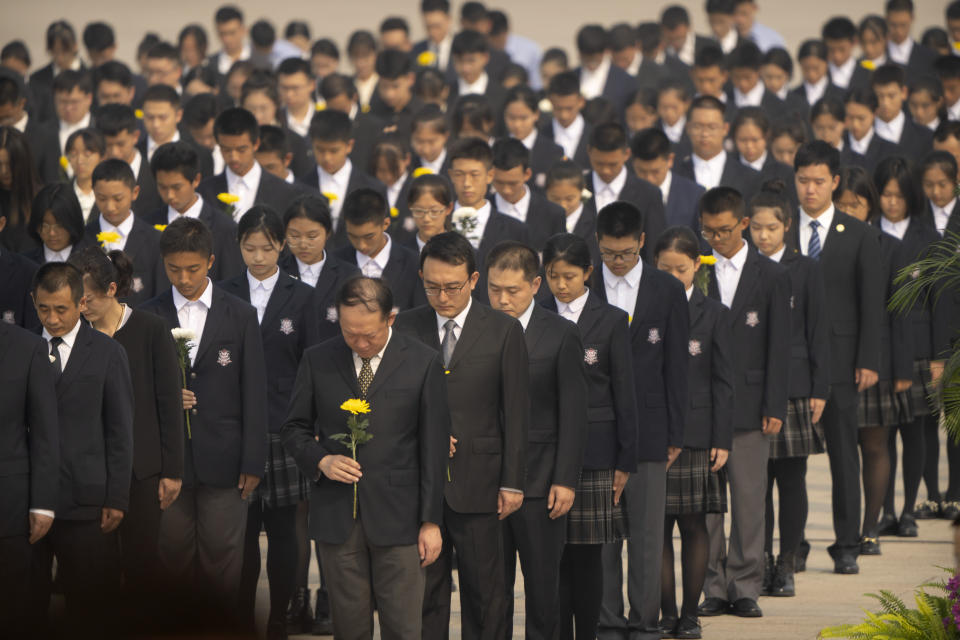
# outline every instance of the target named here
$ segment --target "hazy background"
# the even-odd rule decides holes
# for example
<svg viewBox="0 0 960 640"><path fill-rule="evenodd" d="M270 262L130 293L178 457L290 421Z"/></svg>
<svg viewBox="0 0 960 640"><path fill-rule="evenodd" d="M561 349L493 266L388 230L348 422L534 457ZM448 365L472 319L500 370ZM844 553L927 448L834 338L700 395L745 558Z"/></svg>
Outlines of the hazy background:
<svg viewBox="0 0 960 640"><path fill-rule="evenodd" d="M14 0L4 0L6 17L0 22L0 45L16 38L26 41L33 59L33 71L48 63L43 36L47 25L55 19L69 20L80 36L87 21L103 20L111 24L117 32L120 59L134 67L135 49L144 32L153 31L173 43L181 27L195 21L206 27L211 41L210 52L220 49L213 26L213 13L223 2L216 0L135 0L124 2L113 0L26 0L14 4ZM503 9L509 14L512 31L536 40L543 47L560 46L574 52L576 30L584 23L593 22L608 26L621 21L636 23L658 19L660 11L672 0L651 2L554 0L524 0L520 1L488 0L488 7ZM303 19L310 25L313 38L330 37L343 46L351 31L361 27L376 31L382 18L388 15L402 15L410 22L414 42L424 36L418 10L419 0L361 0L333 2L329 0L286 0L277 2L260 1L235 3L243 9L248 25L261 18L270 19L280 34L290 19ZM826 19L838 13L847 13L855 22L868 13L883 13L883 0L838 2L829 0L760 0L759 20L779 31L786 39L793 54L802 39L815 36ZM918 0L914 37L919 38L925 27L944 24L944 0ZM696 31L705 34L709 31L702 0L678 2L688 7ZM462 2L454 0L453 10L455 17ZM345 62L340 70L349 71Z"/></svg>

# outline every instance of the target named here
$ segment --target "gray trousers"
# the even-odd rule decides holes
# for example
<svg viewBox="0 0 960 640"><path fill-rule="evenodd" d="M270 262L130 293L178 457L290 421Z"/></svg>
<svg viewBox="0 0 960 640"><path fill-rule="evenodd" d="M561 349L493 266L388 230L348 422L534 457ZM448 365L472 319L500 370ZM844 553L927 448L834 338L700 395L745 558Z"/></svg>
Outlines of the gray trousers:
<svg viewBox="0 0 960 640"><path fill-rule="evenodd" d="M319 555L328 587L335 639L340 640L370 640L373 636L373 610L377 609L382 640L421 640L421 620L425 583L425 572L420 566L418 545L378 546L369 543L361 519L356 521L346 542L338 545L319 543Z"/></svg>
<svg viewBox="0 0 960 640"><path fill-rule="evenodd" d="M629 616L625 617L623 591L622 542L603 545L603 599L600 614L597 637L601 640L657 640L661 637L658 628L658 617L660 605L660 578L665 510L666 462L640 462L636 472L630 475L622 498L625 502L631 537L627 542L628 571L627 580L627 594L630 607Z"/></svg>
<svg viewBox="0 0 960 640"><path fill-rule="evenodd" d="M732 602L742 598L758 599L762 585L764 566L764 535L765 497L767 481L767 463L769 456L769 438L758 430L735 432L731 451L726 465L730 494L731 529L729 542L724 539L724 514L706 514L709 539L709 555L704 587L704 596L718 598Z"/></svg>

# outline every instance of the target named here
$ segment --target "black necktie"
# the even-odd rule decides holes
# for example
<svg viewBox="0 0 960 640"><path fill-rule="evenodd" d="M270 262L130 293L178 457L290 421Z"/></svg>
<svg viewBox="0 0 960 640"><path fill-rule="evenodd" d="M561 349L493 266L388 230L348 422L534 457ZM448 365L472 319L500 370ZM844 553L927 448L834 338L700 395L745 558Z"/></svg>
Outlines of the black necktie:
<svg viewBox="0 0 960 640"><path fill-rule="evenodd" d="M58 348L64 341L62 337L52 337L50 341L49 341L51 348L50 356L53 358L52 362L58 375L62 374L62 365L61 356Z"/></svg>
<svg viewBox="0 0 960 640"><path fill-rule="evenodd" d="M371 364L371 358L361 358L362 365L358 377L358 381L362 399L366 399L367 392L372 382L374 375Z"/></svg>

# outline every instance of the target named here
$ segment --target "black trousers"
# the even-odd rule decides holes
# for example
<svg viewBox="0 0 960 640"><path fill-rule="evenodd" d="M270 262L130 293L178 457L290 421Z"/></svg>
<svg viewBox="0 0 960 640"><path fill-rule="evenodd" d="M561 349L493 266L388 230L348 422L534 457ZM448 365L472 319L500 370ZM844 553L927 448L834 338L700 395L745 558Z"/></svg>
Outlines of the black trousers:
<svg viewBox="0 0 960 640"><path fill-rule="evenodd" d="M466 640L502 640L505 624L503 538L498 514L465 514L454 511L444 503L443 546L438 560L427 568L423 615L422 637L427 640L446 640L449 636L450 609L452 588L452 553L456 550L461 604L461 639Z"/></svg>
<svg viewBox="0 0 960 640"><path fill-rule="evenodd" d="M270 608L269 621L281 622L294 589L298 557L298 549L296 533L296 505L274 508L265 507L262 501L256 499L251 502L248 513L244 547L244 558L240 584L240 597L241 609L252 617L255 609L257 585L261 567L261 559L259 539L261 528L266 529L268 545L266 566L270 593Z"/></svg>
<svg viewBox="0 0 960 640"><path fill-rule="evenodd" d="M141 480L134 477L131 482L129 507L118 530L125 590L137 594L145 594L155 587L157 579L160 574L158 545L161 514L158 491L159 483L159 476L152 476Z"/></svg>
<svg viewBox="0 0 960 640"><path fill-rule="evenodd" d="M857 557L859 553L861 506L861 470L858 440L857 393L856 385L852 383L833 384L823 414L823 422L832 480L832 500L835 541L827 550L835 559L842 555Z"/></svg>
<svg viewBox="0 0 960 640"><path fill-rule="evenodd" d="M559 622L558 602L560 565L563 552L567 521L566 516L551 520L546 498L525 498L519 510L502 522L505 565L505 597L506 611L504 640L509 640L513 634L514 589L516 569L516 559L518 555L524 578L525 602L525 637L529 640L552 640L556 635Z"/></svg>
<svg viewBox="0 0 960 640"><path fill-rule="evenodd" d="M30 602L29 596L30 590L25 586L30 585L32 548L27 535L0 537L0 640L11 640L27 637L30 619L28 607Z"/></svg>

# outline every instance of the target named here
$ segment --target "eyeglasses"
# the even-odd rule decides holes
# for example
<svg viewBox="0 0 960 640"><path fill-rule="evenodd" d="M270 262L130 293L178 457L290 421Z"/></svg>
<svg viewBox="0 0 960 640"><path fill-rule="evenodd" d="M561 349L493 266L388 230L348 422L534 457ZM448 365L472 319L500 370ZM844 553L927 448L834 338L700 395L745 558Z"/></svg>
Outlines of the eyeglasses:
<svg viewBox="0 0 960 640"><path fill-rule="evenodd" d="M40 229L41 233L58 232L64 230L64 228L61 224L57 223L52 223L42 222L40 225Z"/></svg>
<svg viewBox="0 0 960 640"><path fill-rule="evenodd" d="M712 134L720 133L723 128L723 124L712 123L708 124L700 123L689 123L688 126L692 133L698 133L702 131L705 131Z"/></svg>
<svg viewBox="0 0 960 640"><path fill-rule="evenodd" d="M729 236L738 229L736 227L730 227L714 230L705 228L701 230L700 235L707 240L724 238Z"/></svg>
<svg viewBox="0 0 960 640"><path fill-rule="evenodd" d="M616 252L610 251L606 249L600 249L601 258L605 262L615 262L618 260L627 261L633 257L637 256L640 252L640 248L638 246L637 248L624 251Z"/></svg>
<svg viewBox="0 0 960 640"><path fill-rule="evenodd" d="M425 294L428 296L433 297L439 296L441 292L450 297L460 293L469 282L469 278L458 286L436 287L424 287Z"/></svg>
<svg viewBox="0 0 960 640"><path fill-rule="evenodd" d="M436 208L432 209L411 209L411 214L414 219L421 219L428 218L431 220L435 220L441 218L446 214L446 210L442 208Z"/></svg>

